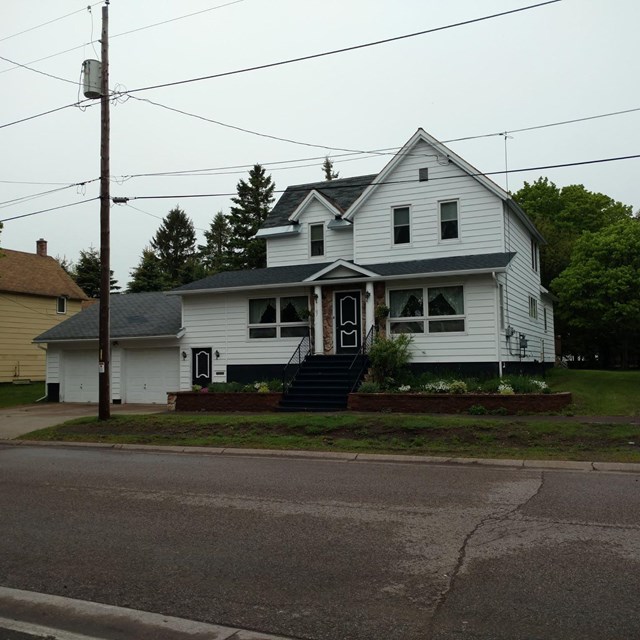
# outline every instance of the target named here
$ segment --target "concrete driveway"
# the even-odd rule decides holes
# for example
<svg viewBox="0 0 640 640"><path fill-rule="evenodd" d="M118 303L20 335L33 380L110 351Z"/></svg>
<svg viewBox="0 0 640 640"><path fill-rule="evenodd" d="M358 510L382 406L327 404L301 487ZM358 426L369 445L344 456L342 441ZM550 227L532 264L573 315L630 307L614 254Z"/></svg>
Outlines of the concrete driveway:
<svg viewBox="0 0 640 640"><path fill-rule="evenodd" d="M75 418L98 415L98 405L82 403L43 403L37 404L23 405L5 409L0 409L0 439L15 439L31 431L56 425ZM154 404L124 404L120 405L111 405L111 413L115 415L120 414L142 414L163 413L167 411L166 405Z"/></svg>

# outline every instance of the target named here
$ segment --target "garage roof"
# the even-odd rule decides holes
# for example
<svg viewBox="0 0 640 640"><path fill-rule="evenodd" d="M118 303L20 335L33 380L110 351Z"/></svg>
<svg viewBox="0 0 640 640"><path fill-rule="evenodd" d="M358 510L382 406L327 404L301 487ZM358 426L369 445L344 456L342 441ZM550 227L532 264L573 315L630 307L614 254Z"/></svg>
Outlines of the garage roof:
<svg viewBox="0 0 640 640"><path fill-rule="evenodd" d="M181 327L181 302L179 297L167 296L161 292L148 292L110 295L110 311L111 321L110 334L112 339L122 338L172 336L177 335ZM45 332L36 338L33 342L47 342L98 338L99 326L99 313L100 303L95 304Z"/></svg>

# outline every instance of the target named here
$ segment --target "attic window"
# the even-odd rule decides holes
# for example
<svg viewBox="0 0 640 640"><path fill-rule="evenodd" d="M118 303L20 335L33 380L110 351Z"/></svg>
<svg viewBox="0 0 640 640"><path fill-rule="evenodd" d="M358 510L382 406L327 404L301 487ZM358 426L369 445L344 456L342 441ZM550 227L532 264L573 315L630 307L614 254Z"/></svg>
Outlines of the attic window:
<svg viewBox="0 0 640 640"><path fill-rule="evenodd" d="M67 312L67 301L66 297L62 296L61 296L57 298L56 305L56 312L59 314L66 314Z"/></svg>
<svg viewBox="0 0 640 640"><path fill-rule="evenodd" d="M428 168L420 168L419 171L419 182L428 181Z"/></svg>

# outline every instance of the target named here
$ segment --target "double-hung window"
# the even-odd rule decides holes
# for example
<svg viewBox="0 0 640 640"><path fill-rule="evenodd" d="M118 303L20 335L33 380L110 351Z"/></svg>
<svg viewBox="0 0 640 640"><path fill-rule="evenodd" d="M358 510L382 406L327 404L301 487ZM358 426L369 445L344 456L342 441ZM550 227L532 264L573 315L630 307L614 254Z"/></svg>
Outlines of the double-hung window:
<svg viewBox="0 0 640 640"><path fill-rule="evenodd" d="M531 319L537 319L538 315L538 307L537 300L534 296L529 296L529 315Z"/></svg>
<svg viewBox="0 0 640 640"><path fill-rule="evenodd" d="M411 242L410 217L410 208L407 206L393 208L393 245L408 244Z"/></svg>
<svg viewBox="0 0 640 640"><path fill-rule="evenodd" d="M323 256L325 252L324 247L324 226L321 222L320 224L312 224L309 226L310 246L310 253L311 257L319 256Z"/></svg>
<svg viewBox="0 0 640 640"><path fill-rule="evenodd" d="M441 240L450 240L459 238L459 227L458 204L458 200L453 201L439 202L439 231Z"/></svg>
<svg viewBox="0 0 640 640"><path fill-rule="evenodd" d="M61 296L57 298L56 305L56 310L57 314L66 314L67 312L67 299L65 296Z"/></svg>
<svg viewBox="0 0 640 640"><path fill-rule="evenodd" d="M463 286L443 286L411 289L393 290L389 291L390 323L390 330L392 334L408 333L427 333L465 332L464 295Z"/></svg>
<svg viewBox="0 0 640 640"><path fill-rule="evenodd" d="M276 297L255 299L249 299L249 339L304 337L308 334L308 300L307 296Z"/></svg>

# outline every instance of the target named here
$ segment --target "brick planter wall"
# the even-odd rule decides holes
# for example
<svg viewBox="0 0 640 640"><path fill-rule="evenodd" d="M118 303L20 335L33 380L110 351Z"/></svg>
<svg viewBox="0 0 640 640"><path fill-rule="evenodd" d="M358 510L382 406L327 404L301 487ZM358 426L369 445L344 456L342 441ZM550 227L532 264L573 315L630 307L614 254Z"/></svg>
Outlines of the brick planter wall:
<svg viewBox="0 0 640 640"><path fill-rule="evenodd" d="M375 412L436 413L466 413L471 406L481 406L489 411L504 408L508 414L557 412L572 403L571 393L495 395L491 394L421 394L351 393L348 399L348 409L354 411Z"/></svg>
<svg viewBox="0 0 640 640"><path fill-rule="evenodd" d="M245 393L239 392L229 393L215 392L211 393L191 392L168 393L168 408L177 412L195 412L199 411L214 412L270 412L276 410L282 397L282 393ZM173 404L174 409L170 408Z"/></svg>

